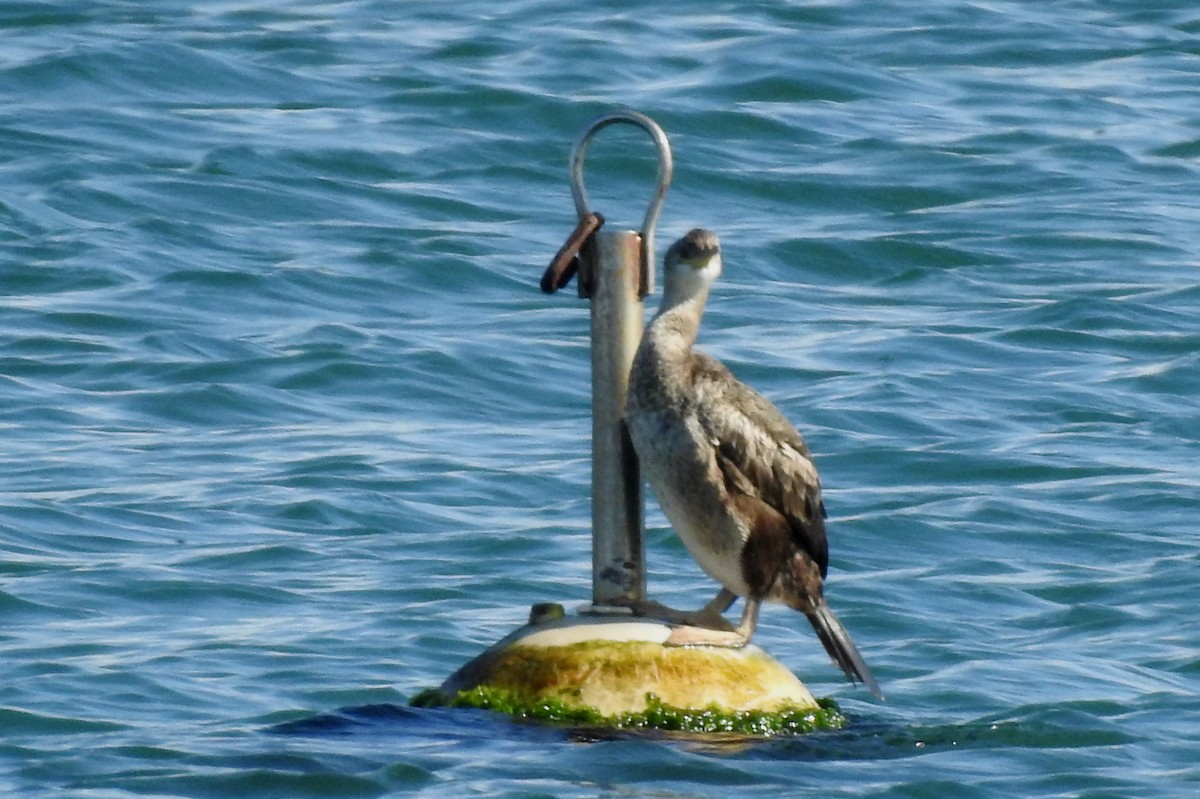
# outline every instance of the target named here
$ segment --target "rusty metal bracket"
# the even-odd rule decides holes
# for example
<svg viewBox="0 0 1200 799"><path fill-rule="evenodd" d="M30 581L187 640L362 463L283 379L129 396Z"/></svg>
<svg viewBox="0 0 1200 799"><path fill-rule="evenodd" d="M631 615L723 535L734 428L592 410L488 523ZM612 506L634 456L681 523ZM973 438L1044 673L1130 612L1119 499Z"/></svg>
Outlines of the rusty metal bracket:
<svg viewBox="0 0 1200 799"><path fill-rule="evenodd" d="M604 216L593 212L585 215L553 258L541 281L541 290L546 293L553 293L566 286L574 275L579 271L582 257L593 235L604 223ZM585 281L581 274L580 283L581 296L590 296L590 292L583 294Z"/></svg>

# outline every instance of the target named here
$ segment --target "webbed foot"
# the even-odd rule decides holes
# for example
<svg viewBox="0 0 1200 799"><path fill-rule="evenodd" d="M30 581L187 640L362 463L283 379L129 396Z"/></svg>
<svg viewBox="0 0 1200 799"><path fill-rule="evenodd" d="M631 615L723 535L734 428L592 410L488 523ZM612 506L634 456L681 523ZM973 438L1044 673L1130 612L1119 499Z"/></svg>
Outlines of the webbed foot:
<svg viewBox="0 0 1200 799"><path fill-rule="evenodd" d="M722 615L738 597L726 589L722 589L708 604L694 611L688 611L672 608L656 601L648 599L627 603L623 606L629 607L635 616L650 618L676 625L684 625L699 628L706 628L716 631L732 632L736 628Z"/></svg>
<svg viewBox="0 0 1200 799"><path fill-rule="evenodd" d="M748 639L736 630L732 629L727 630L715 629L684 624L673 628L669 638L664 642L666 646L709 646L729 648L742 648L748 643Z"/></svg>
<svg viewBox="0 0 1200 799"><path fill-rule="evenodd" d="M761 601L747 597L741 620L735 629L721 617L724 626L716 629L705 626L696 626L686 623L673 629L665 644L669 646L711 646L733 648L742 648L749 642L755 630ZM723 589L722 593L702 609L702 613L711 611L725 600L727 592ZM729 607L727 602L723 608Z"/></svg>
<svg viewBox="0 0 1200 799"><path fill-rule="evenodd" d="M713 613L706 607L693 611L682 610L670 607L653 600L643 600L632 603L623 603L623 607L629 607L634 616L661 621L675 625L694 625L698 627L709 627L720 630L734 630L733 625L718 613Z"/></svg>

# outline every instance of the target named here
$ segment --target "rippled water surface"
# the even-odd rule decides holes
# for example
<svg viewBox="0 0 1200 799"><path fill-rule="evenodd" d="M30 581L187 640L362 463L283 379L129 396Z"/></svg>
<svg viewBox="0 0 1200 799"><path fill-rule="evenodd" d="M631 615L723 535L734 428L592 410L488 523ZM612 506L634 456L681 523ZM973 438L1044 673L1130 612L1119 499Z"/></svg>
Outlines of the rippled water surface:
<svg viewBox="0 0 1200 799"><path fill-rule="evenodd" d="M1187 797L1200 789L1200 629L1197 625L1200 395L1200 12L1171 3L703 2L636 8L614 2L12 2L0 7L0 788L15 797L602 796ZM833 557L828 593L889 695L882 705L840 679L797 614L768 608L756 639L853 719L844 732L757 743L584 736L464 712L409 710L406 702L523 621L531 602L585 603L590 593L587 306L571 292L539 294L539 273L574 223L565 167L572 139L593 116L620 105L650 113L671 136L678 172L660 224L659 248L695 224L722 234L727 272L713 296L701 343L780 405L805 430L825 480ZM616 226L638 225L654 172L652 149L636 130L607 129L591 148L587 171L593 203ZM713 591L652 506L648 513L651 593L676 605L700 605Z"/></svg>

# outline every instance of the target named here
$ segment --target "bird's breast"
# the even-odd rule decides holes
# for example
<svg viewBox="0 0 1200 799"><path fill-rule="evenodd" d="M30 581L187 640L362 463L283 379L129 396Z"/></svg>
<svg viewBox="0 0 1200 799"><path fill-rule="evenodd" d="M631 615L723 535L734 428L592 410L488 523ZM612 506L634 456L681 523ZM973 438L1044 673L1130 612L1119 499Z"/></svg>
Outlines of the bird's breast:
<svg viewBox="0 0 1200 799"><path fill-rule="evenodd" d="M747 591L741 567L741 552L748 534L732 512L715 461L715 454L696 418L667 409L639 407L632 409L628 417L630 434L640 461L643 475L652 488L667 519L692 556L706 573L737 594L745 595Z"/></svg>

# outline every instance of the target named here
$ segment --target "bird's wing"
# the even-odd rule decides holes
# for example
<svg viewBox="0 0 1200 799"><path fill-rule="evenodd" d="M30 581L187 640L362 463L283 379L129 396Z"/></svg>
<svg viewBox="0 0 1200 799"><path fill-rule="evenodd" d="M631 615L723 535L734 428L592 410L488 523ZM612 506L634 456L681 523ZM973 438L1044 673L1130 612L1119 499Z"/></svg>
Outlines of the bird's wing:
<svg viewBox="0 0 1200 799"><path fill-rule="evenodd" d="M828 546L824 526L825 511L821 495L819 477L801 435L784 415L768 400L736 379L722 363L698 351L693 360L693 384L700 423L715 446L719 466L730 491L748 494L761 500L784 516L791 530L793 541L816 562L824 578L828 567Z"/></svg>

